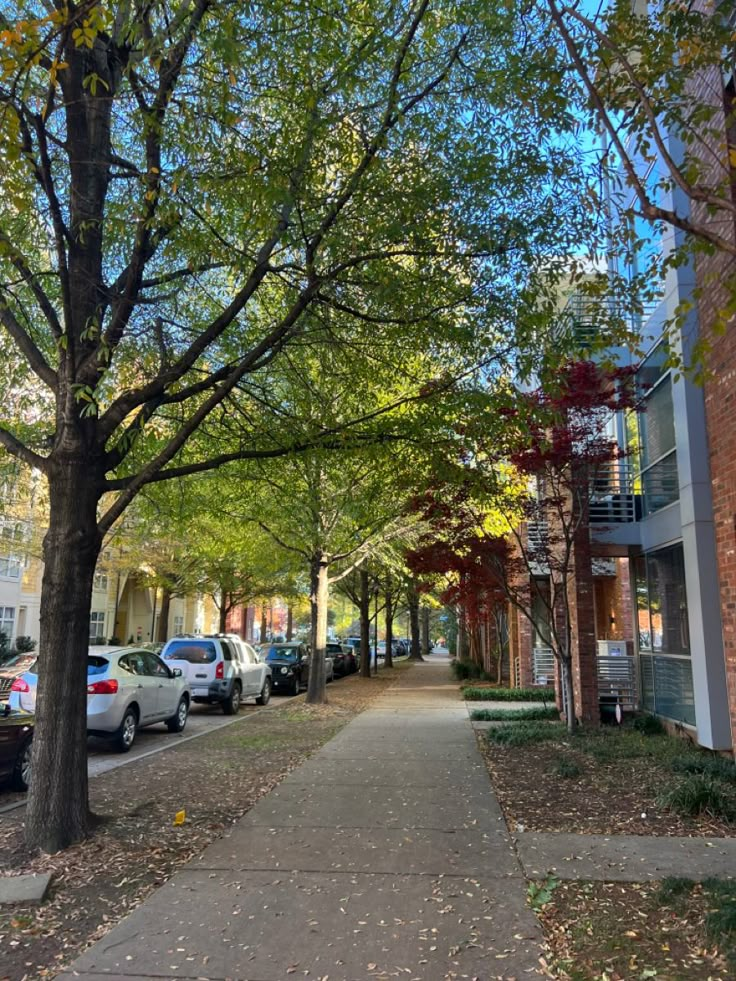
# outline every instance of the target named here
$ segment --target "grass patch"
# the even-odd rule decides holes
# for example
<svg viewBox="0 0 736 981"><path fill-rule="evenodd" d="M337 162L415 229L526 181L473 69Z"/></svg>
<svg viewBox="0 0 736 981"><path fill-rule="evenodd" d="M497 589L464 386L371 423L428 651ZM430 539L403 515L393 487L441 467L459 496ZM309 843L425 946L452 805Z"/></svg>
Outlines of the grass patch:
<svg viewBox="0 0 736 981"><path fill-rule="evenodd" d="M565 779L574 779L582 775L583 771L581 766L576 762L568 757L559 757L555 764L554 772L559 777Z"/></svg>
<svg viewBox="0 0 736 981"><path fill-rule="evenodd" d="M704 922L707 939L719 950L724 953L732 965L736 966L736 884L733 880L707 879L700 883L685 878L671 877L663 880L656 894L657 901L662 905L669 906L681 914L685 913L691 904L694 891L701 890L707 902L707 911Z"/></svg>
<svg viewBox="0 0 736 981"><path fill-rule="evenodd" d="M659 797L657 803L685 816L694 816L705 814L728 821L736 820L736 799L733 794L727 791L721 782L711 777L696 773L687 775L678 783Z"/></svg>
<svg viewBox="0 0 736 981"><path fill-rule="evenodd" d="M736 764L731 760L718 756L712 756L702 752L674 759L671 764L673 771L683 773L700 774L728 782L736 782Z"/></svg>
<svg viewBox="0 0 736 981"><path fill-rule="evenodd" d="M632 727L626 726L621 728L577 729L574 736L577 748L602 764L621 762L633 759L648 759L669 766L675 758L683 758L683 743L667 735L645 735Z"/></svg>
<svg viewBox="0 0 736 981"><path fill-rule="evenodd" d="M656 897L657 901L662 905L670 905L685 897L689 896L695 883L691 879L680 877L667 877L661 881Z"/></svg>
<svg viewBox="0 0 736 981"><path fill-rule="evenodd" d="M555 697L553 689L545 688L510 689L500 688L483 688L468 686L463 689L463 696L466 700L473 701L491 700L496 701L527 701L554 702Z"/></svg>
<svg viewBox="0 0 736 981"><path fill-rule="evenodd" d="M493 744L511 746L523 746L558 739L565 733L564 723L519 722L515 724L494 729L490 729L487 734L488 741Z"/></svg>
<svg viewBox="0 0 736 981"><path fill-rule="evenodd" d="M708 879L701 884L709 900L710 908L706 916L705 925L708 938L721 950L725 953L731 963L736 967L736 882L723 880Z"/></svg>
<svg viewBox="0 0 736 981"><path fill-rule="evenodd" d="M532 708L512 709L472 709L470 718L474 721L507 721L511 722L526 721L559 720L559 711L554 707L548 707L541 706Z"/></svg>
<svg viewBox="0 0 736 981"><path fill-rule="evenodd" d="M228 734L223 740L223 745L231 746L238 749L258 751L282 747L293 740L293 736L285 733L271 733L265 734L250 733L252 734L232 735Z"/></svg>

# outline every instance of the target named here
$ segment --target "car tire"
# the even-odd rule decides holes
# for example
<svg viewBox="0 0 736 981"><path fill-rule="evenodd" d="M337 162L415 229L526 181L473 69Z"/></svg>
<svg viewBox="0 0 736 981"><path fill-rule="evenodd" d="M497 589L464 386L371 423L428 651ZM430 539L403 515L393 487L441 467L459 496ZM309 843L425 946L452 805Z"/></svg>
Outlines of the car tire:
<svg viewBox="0 0 736 981"><path fill-rule="evenodd" d="M264 679L263 686L261 690L260 695L256 697L256 704L266 706L270 700L271 692L271 682L268 677Z"/></svg>
<svg viewBox="0 0 736 981"><path fill-rule="evenodd" d="M292 687L290 693L293 696L298 696L300 693L301 684L300 686L300 677L295 674Z"/></svg>
<svg viewBox="0 0 736 981"><path fill-rule="evenodd" d="M182 697L178 705L176 713L170 718L165 721L169 732L174 733L179 733L184 730L187 722L189 710L189 702L186 697Z"/></svg>
<svg viewBox="0 0 736 981"><path fill-rule="evenodd" d="M232 687L229 697L222 702L222 706L224 714L229 715L234 715L239 712L241 701L241 687L239 682L235 682Z"/></svg>
<svg viewBox="0 0 736 981"><path fill-rule="evenodd" d="M137 710L131 706L125 712L119 728L115 736L115 743L119 751L122 753L128 752L134 743L137 731L139 718Z"/></svg>
<svg viewBox="0 0 736 981"><path fill-rule="evenodd" d="M13 773L12 781L12 785L15 790L24 792L28 790L31 782L32 760L32 740L28 740L17 757Z"/></svg>

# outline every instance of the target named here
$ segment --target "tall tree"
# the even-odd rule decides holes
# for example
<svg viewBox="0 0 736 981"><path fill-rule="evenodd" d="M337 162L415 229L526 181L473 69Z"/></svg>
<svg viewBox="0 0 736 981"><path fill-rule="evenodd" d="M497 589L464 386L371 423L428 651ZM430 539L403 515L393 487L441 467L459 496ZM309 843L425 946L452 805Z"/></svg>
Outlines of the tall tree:
<svg viewBox="0 0 736 981"><path fill-rule="evenodd" d="M28 843L53 852L85 836L88 824L85 711L86 653L92 581L101 540L145 486L240 459L283 456L309 445L342 446L346 428L354 445L375 437L381 418L397 416L400 405L436 380L420 370L403 373L406 351L455 351L476 362L508 344L502 337L535 269L559 266L588 229L566 177L575 162L554 131L573 122L528 79L526 65L509 54L515 11L480 0L465 0L449 8L430 1L342 0L245 4L231 0L22 1L0 7L0 141L3 162L0 201L0 380L13 414L0 429L0 444L48 479L51 515L45 541L34 775L26 821ZM391 350L401 395L389 391L336 432L313 421L304 426L263 404L266 375L308 345L318 329L362 364L365 378L376 353ZM308 311L334 311L337 318L307 318ZM509 103L512 79L518 79L515 104Z"/></svg>

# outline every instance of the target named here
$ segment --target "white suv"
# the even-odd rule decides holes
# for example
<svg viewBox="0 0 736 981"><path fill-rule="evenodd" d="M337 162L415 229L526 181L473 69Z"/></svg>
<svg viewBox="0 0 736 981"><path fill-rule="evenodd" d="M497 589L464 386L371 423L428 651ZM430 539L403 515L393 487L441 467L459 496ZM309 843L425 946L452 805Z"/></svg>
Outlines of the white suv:
<svg viewBox="0 0 736 981"><path fill-rule="evenodd" d="M243 698L254 698L258 704L264 705L269 702L271 691L271 670L268 665L259 661L252 647L234 635L192 635L173 638L166 643L160 655L169 668L180 668L191 687L192 699L195 703L220 704L225 714L236 714Z"/></svg>

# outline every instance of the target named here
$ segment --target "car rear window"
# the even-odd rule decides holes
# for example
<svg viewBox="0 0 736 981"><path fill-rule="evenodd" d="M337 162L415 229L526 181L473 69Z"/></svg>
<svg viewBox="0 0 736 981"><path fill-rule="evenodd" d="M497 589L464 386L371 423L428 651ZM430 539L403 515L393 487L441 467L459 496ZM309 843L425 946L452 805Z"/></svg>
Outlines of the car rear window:
<svg viewBox="0 0 736 981"><path fill-rule="evenodd" d="M88 677L102 674L108 669L110 661L103 657L95 655L96 656L88 656L88 669L87 671Z"/></svg>
<svg viewBox="0 0 736 981"><path fill-rule="evenodd" d="M162 656L164 660L182 660L194 664L207 664L215 661L217 654L215 644L206 640L199 641L173 641Z"/></svg>

